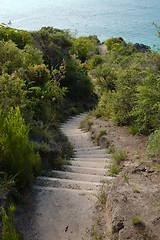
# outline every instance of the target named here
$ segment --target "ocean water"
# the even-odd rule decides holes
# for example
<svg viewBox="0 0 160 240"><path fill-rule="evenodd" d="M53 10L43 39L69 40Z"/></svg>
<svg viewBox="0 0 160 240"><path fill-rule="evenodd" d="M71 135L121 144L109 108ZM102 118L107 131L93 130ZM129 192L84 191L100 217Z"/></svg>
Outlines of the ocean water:
<svg viewBox="0 0 160 240"><path fill-rule="evenodd" d="M153 23L154 22L160 26L160 0L83 0L12 0L0 0L0 23L8 23L11 19L11 26L20 29L33 30L37 30L44 26L51 26L62 29L68 29L78 36L97 35L100 40L103 41L111 37L123 37L127 42L140 43L146 44L152 47L155 45L160 46L160 38L157 37L157 30Z"/></svg>

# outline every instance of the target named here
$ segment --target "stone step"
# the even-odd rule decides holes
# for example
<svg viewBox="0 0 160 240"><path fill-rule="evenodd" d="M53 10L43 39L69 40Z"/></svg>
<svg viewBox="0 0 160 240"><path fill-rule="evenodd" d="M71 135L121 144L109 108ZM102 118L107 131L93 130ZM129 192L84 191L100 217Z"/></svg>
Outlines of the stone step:
<svg viewBox="0 0 160 240"><path fill-rule="evenodd" d="M77 138L77 140L71 139L69 137L69 140L73 146L74 147L79 147L80 148L86 146L86 147L90 147L94 146L94 144L88 140L84 139L83 138L80 142Z"/></svg>
<svg viewBox="0 0 160 240"><path fill-rule="evenodd" d="M106 169L102 168L91 168L87 167L89 168L83 167L71 166L65 165L64 168L66 171L71 172L86 174L97 175L101 176L105 176L107 171Z"/></svg>
<svg viewBox="0 0 160 240"><path fill-rule="evenodd" d="M103 158L110 159L110 155L104 154L97 154L99 153L96 154L92 153L94 154L90 153L87 154L83 153L76 153L75 156L75 158L94 158L92 159L97 158L98 159L99 158Z"/></svg>
<svg viewBox="0 0 160 240"><path fill-rule="evenodd" d="M100 146L95 146L91 147L87 147L79 148L74 148L74 151L87 151L90 150L88 151L92 150L96 150L101 149Z"/></svg>
<svg viewBox="0 0 160 240"><path fill-rule="evenodd" d="M36 185L44 187L50 187L70 189L79 190L89 190L87 191L93 190L97 190L102 186L107 185L99 182L94 182L82 181L66 179L55 178L51 178L39 176L36 180Z"/></svg>
<svg viewBox="0 0 160 240"><path fill-rule="evenodd" d="M83 135L86 136L84 135L89 136L89 134L85 132L80 131L82 130L78 130L74 129L76 130L65 130L65 135L70 135L68 136L73 135Z"/></svg>
<svg viewBox="0 0 160 240"><path fill-rule="evenodd" d="M89 133L87 132L77 131L79 132L75 131L65 131L65 134L70 136L74 135L83 136L89 136Z"/></svg>
<svg viewBox="0 0 160 240"><path fill-rule="evenodd" d="M73 157L75 158L71 158L68 162L71 160L79 161L90 162L97 162L102 163L100 162L104 163L108 163L110 160L110 158L105 158L104 157L102 158L97 157L99 158L96 157L92 158L93 157Z"/></svg>
<svg viewBox="0 0 160 240"><path fill-rule="evenodd" d="M93 162L89 161L89 162L75 160L71 160L68 162L72 165L71 166L83 167L90 168L105 168L110 164L108 164L105 162L100 162L96 161L98 162Z"/></svg>
<svg viewBox="0 0 160 240"><path fill-rule="evenodd" d="M105 176L95 175L79 173L63 171L59 171L53 170L50 172L49 172L47 177L51 177L63 179L67 179L83 181L94 182L103 182L110 181L114 178L113 177Z"/></svg>
<svg viewBox="0 0 160 240"><path fill-rule="evenodd" d="M86 146L84 143L84 141L86 141L93 145L93 144L90 140L89 136L84 136L83 134L79 135L75 134L73 135L69 135L65 134L69 139L71 141L83 143L84 146Z"/></svg>
<svg viewBox="0 0 160 240"><path fill-rule="evenodd" d="M73 140L74 138L74 141L80 140L78 141L82 140L80 141L84 140L83 141L85 140L90 141L90 136L88 135L85 136L83 133L79 134L81 133L77 134L79 133L69 134L65 133L65 135L70 139L68 140Z"/></svg>
<svg viewBox="0 0 160 240"><path fill-rule="evenodd" d="M92 154L93 156L93 154L97 155L98 154L102 154L107 155L106 150L107 149L92 149L90 148L87 150L88 149L84 150L85 149L81 150L82 149L76 150L74 148L74 153L77 154L84 154L88 155Z"/></svg>
<svg viewBox="0 0 160 240"><path fill-rule="evenodd" d="M64 192L65 191L70 193L75 192L75 189L61 188L42 186L37 185L33 185L32 187L35 192L35 190L37 191L41 191L39 192L46 191L52 192L53 191L54 193L62 191ZM76 189L76 191L80 194L78 195L83 195L81 196L88 194L86 195L90 194L95 195L96 198L96 195L94 194L98 194L98 191L96 190L84 190Z"/></svg>
<svg viewBox="0 0 160 240"><path fill-rule="evenodd" d="M80 124L82 120L83 119L77 119L76 121L73 119L69 120L69 121L64 124L66 125L61 125L61 128L66 128L71 129L76 126L78 129Z"/></svg>

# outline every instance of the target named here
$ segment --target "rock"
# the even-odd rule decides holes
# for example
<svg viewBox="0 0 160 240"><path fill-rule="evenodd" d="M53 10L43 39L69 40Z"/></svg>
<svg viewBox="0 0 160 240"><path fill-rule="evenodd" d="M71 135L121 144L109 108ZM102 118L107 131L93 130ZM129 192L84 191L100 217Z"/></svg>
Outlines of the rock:
<svg viewBox="0 0 160 240"><path fill-rule="evenodd" d="M124 228L124 224L122 219L118 219L118 217L113 219L115 220L112 222L112 233L117 233Z"/></svg>

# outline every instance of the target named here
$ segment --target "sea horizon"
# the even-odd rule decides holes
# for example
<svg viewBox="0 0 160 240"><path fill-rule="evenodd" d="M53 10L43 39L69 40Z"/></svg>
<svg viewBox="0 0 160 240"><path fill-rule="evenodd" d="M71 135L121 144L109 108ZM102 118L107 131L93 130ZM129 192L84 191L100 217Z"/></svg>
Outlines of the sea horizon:
<svg viewBox="0 0 160 240"><path fill-rule="evenodd" d="M0 23L8 24L11 21L9 25L14 28L27 30L29 31L38 30L42 27L47 26L52 26L55 28L64 29L68 29L77 36L83 36L96 35L99 39L102 42L111 37L122 37L126 42L139 43L145 44L153 48L155 44L158 48L160 41L158 34L157 30L153 22L160 26L160 20L159 16L160 10L160 2L157 0L150 0L152 1L143 0L140 2L137 0L118 0L114 1L108 0L81 0L80 2L76 0L57 0L56 2L52 0L37 0L33 1L29 0L24 1L18 0L13 1L9 0L1 0L0 18Z"/></svg>

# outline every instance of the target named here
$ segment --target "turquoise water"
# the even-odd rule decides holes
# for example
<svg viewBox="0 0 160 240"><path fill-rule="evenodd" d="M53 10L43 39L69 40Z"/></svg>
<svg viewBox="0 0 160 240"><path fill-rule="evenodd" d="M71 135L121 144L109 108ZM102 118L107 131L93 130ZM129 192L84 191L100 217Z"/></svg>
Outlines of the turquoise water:
<svg viewBox="0 0 160 240"><path fill-rule="evenodd" d="M43 26L51 26L63 29L69 29L77 34L77 36L82 35L97 35L101 41L111 37L121 36L128 42L137 42L146 44L151 46L160 44L160 40L157 36L157 30L153 25L153 21L160 25L160 0L83 0L13 0L0 0L0 23L7 23L10 19L12 22L12 27L29 30L35 30L39 29Z"/></svg>

